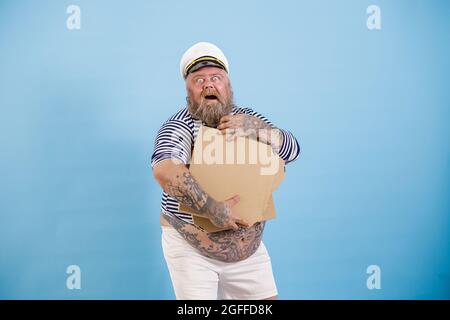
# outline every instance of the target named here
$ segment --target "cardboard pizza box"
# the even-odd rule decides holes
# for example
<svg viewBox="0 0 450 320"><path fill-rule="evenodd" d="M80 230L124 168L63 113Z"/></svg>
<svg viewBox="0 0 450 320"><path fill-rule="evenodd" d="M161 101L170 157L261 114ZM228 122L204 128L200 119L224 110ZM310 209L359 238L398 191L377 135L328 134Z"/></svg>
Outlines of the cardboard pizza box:
<svg viewBox="0 0 450 320"><path fill-rule="evenodd" d="M199 183L205 191L218 201L223 201L235 195L240 195L240 200L233 208L234 213L239 217L248 221L251 225L259 221L274 219L276 215L272 194L284 178L284 161L274 152L270 146L246 137L239 137L232 141L227 141L226 136L216 129L203 126L199 128L192 155L189 168L191 174ZM224 230L214 226L210 220L201 216L194 210L184 205L180 205L180 211L193 215L194 224L209 232Z"/></svg>

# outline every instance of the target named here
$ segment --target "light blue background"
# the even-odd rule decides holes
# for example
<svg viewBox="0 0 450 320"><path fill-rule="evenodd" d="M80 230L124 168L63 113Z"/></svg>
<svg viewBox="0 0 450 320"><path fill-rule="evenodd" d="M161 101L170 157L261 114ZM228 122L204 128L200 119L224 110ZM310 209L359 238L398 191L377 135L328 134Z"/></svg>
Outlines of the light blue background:
<svg viewBox="0 0 450 320"><path fill-rule="evenodd" d="M161 189L153 179L149 163L155 135L164 120L185 105L185 88L179 73L179 58L188 47L201 40L218 44L230 60L230 73L237 103L263 113L277 125L295 133L302 147L301 158L287 167L287 176L275 195L278 218L268 223L264 240L270 252L281 299L450 299L449 137L450 7L449 1L214 1L7 1L0 1L0 299L174 299L160 244L159 211ZM381 7L382 28L379 32L366 29L366 9L371 3ZM78 264L82 272L82 290L66 289L66 266ZM81 6L81 30L68 31L66 7L72 3ZM366 289L366 267L377 264L381 269L381 290Z"/></svg>

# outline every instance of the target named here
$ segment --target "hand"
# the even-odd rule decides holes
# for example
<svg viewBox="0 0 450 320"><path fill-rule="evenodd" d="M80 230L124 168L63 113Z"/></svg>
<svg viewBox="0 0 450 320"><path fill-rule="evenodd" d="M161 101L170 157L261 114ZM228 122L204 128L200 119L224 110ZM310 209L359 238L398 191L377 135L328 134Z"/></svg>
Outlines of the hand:
<svg viewBox="0 0 450 320"><path fill-rule="evenodd" d="M230 227L234 230L238 230L239 228L238 224L242 225L249 228L249 223L246 221L235 216L232 211L232 207L239 202L240 198L237 194L231 198L217 204L213 209L209 217L214 225L220 228L230 228Z"/></svg>
<svg viewBox="0 0 450 320"><path fill-rule="evenodd" d="M221 118L219 124L217 128L222 132L220 133L229 135L227 139L229 141L237 137L252 137L250 138L258 139L260 129L268 129L271 127L262 120L254 116L249 115L245 114L238 114L236 115L228 115Z"/></svg>

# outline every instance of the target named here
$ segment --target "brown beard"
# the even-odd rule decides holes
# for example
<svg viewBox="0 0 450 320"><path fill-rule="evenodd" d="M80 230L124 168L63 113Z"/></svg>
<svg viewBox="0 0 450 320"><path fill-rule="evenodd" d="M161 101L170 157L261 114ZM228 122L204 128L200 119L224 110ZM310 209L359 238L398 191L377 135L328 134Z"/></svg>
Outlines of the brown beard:
<svg viewBox="0 0 450 320"><path fill-rule="evenodd" d="M223 99L217 91L211 92L207 92L202 95L201 102L197 103L191 99L191 95L189 92L187 99L188 109L191 114L195 119L199 119L203 121L207 126L211 127L216 128L219 124L220 119L224 116L230 114L231 110L234 105L233 98L233 93L230 87L229 91L230 93L228 99ZM203 97L210 94L214 94L218 98L216 102L206 105L207 100Z"/></svg>

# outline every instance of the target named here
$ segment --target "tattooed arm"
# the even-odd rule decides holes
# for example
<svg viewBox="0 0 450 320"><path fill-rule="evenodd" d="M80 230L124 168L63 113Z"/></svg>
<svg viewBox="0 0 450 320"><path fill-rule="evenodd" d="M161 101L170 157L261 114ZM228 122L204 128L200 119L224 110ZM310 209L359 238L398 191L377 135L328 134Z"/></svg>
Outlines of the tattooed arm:
<svg viewBox="0 0 450 320"><path fill-rule="evenodd" d="M239 196L235 196L225 201L221 202L216 200L206 193L199 184L192 176L186 166L182 163L174 159L170 159L159 162L153 169L154 176L166 193L175 198L178 202L187 206L193 209L204 217L209 218L214 225L221 228L226 228L230 227L235 230L239 229L238 223L248 227L247 222L238 218L233 215L232 208L239 200Z"/></svg>
<svg viewBox="0 0 450 320"><path fill-rule="evenodd" d="M236 196L224 202L218 202L207 194L190 174L188 170L182 162L176 163L170 160L163 160L156 165L153 169L154 176L165 191L180 202L188 206L201 213L206 217L210 218L213 223L220 227L224 227L231 226L233 230L227 230L210 233L205 232L193 224L187 223L177 217L166 215L162 215L164 219L181 234L181 235L190 245L199 250L201 254L214 259L226 262L236 262L247 258L255 252L260 245L265 224L264 222L258 222L251 226L245 228L236 224L239 223L248 226L246 222L240 220L233 217L231 207L239 200Z"/></svg>
<svg viewBox="0 0 450 320"><path fill-rule="evenodd" d="M271 126L258 117L246 114L238 114L236 115L228 115L221 118L219 126L217 128L223 133L228 133L232 134L231 139L235 136L246 136L251 137L271 146L274 151L278 154L283 143L283 135L279 129Z"/></svg>

